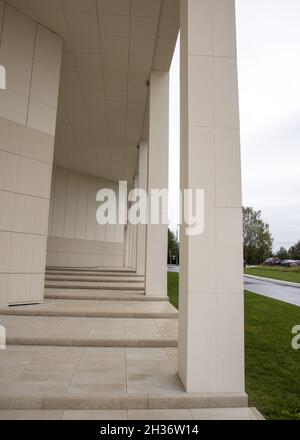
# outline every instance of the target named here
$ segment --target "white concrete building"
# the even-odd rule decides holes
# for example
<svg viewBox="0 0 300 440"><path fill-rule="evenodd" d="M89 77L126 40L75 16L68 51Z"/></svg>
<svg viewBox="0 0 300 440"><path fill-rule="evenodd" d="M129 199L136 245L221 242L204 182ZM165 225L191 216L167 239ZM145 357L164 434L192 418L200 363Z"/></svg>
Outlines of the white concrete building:
<svg viewBox="0 0 300 440"><path fill-rule="evenodd" d="M180 302L178 352L178 373L187 395L194 393L209 400L209 406L243 406L247 404L244 381L244 341L241 184L238 94L234 0L0 0L0 63L6 70L6 89L0 92L0 307L14 314L8 305L42 303L45 298L44 284L46 267L70 274L75 267L86 271L97 267L106 273L119 274L129 268L145 282L144 293L150 304L157 305L167 299L167 225L99 225L96 221L96 192L102 188L117 189L119 181L127 181L129 187L138 186L146 190L168 188L169 70L179 30L181 42L181 189L205 189L205 226L203 235L186 236L184 224L181 230Z"/></svg>

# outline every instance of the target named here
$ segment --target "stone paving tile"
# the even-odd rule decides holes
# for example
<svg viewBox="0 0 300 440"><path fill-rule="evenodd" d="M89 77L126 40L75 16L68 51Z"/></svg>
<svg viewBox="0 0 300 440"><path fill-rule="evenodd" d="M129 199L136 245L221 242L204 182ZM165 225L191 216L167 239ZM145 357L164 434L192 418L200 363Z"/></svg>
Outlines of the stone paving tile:
<svg viewBox="0 0 300 440"><path fill-rule="evenodd" d="M2 372L0 368L0 386L2 385L6 385L13 382L23 371L24 369L24 367L22 367L18 369L15 368L11 371L6 371Z"/></svg>
<svg viewBox="0 0 300 440"><path fill-rule="evenodd" d="M56 392L65 393L67 390L75 371L82 353L83 349L75 349L67 347L43 347L38 354L23 370L20 374L16 376L9 386L8 393L14 393L19 394Z"/></svg>
<svg viewBox="0 0 300 440"><path fill-rule="evenodd" d="M28 395L55 394L67 393L69 382L42 381L32 381L22 382L14 381L9 384L0 384L0 394Z"/></svg>
<svg viewBox="0 0 300 440"><path fill-rule="evenodd" d="M53 365L59 367L61 364L66 365L77 365L81 357L83 350L82 348L64 347L42 347L42 348L34 360L33 359L32 365L36 365L49 366Z"/></svg>
<svg viewBox="0 0 300 440"><path fill-rule="evenodd" d="M126 376L125 353L123 349L91 349L85 349L69 386L68 393L83 393L87 394L96 393L125 393L127 388L126 381Z"/></svg>
<svg viewBox="0 0 300 440"><path fill-rule="evenodd" d="M158 340L163 338L157 327L154 320L150 319L125 319L125 334L127 339L154 339Z"/></svg>
<svg viewBox="0 0 300 440"><path fill-rule="evenodd" d="M128 420L192 420L191 412L188 410L177 410L128 410Z"/></svg>
<svg viewBox="0 0 300 440"><path fill-rule="evenodd" d="M165 349L167 354L169 358L171 363L176 371L177 368L178 354L178 352L177 348L170 347L166 347Z"/></svg>
<svg viewBox="0 0 300 440"><path fill-rule="evenodd" d="M88 335L89 338L117 339L121 339L125 337L124 319L105 318L99 319L95 318Z"/></svg>
<svg viewBox="0 0 300 440"><path fill-rule="evenodd" d="M50 410L13 410L14 411L9 410L0 410L0 420L61 420L63 416L64 411Z"/></svg>
<svg viewBox="0 0 300 440"><path fill-rule="evenodd" d="M98 410L90 411L75 411L69 410L63 412L62 420L127 420L127 410L96 411Z"/></svg>
<svg viewBox="0 0 300 440"><path fill-rule="evenodd" d="M155 322L158 328L160 333L164 339L170 338L174 338L177 339L178 337L178 320L176 319L155 319Z"/></svg>
<svg viewBox="0 0 300 440"><path fill-rule="evenodd" d="M163 391L167 393L182 392L183 388L182 384L171 363L165 350L166 349L126 349L127 381L127 388L129 393L157 393Z"/></svg>
<svg viewBox="0 0 300 440"><path fill-rule="evenodd" d="M76 369L77 372L85 372L90 373L99 371L99 365L101 365L102 372L106 368L110 369L112 365L122 368L122 370L125 365L125 349L119 348L112 348L85 348L84 352Z"/></svg>
<svg viewBox="0 0 300 440"><path fill-rule="evenodd" d="M169 363L169 360L165 348L126 348L126 360L127 366L132 366L153 363L155 364L165 362Z"/></svg>
<svg viewBox="0 0 300 440"><path fill-rule="evenodd" d="M33 360L33 359L37 357L41 350L41 347L25 347L9 346L4 350L0 350L0 367L11 369L11 368L16 367L26 366L30 364Z"/></svg>

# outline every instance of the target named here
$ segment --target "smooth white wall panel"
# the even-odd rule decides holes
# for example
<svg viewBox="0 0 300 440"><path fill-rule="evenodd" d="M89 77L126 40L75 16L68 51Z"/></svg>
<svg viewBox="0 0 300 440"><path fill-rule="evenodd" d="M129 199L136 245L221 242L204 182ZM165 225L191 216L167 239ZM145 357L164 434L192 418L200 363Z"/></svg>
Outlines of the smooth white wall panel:
<svg viewBox="0 0 300 440"><path fill-rule="evenodd" d="M0 190L0 230L2 231L21 232L31 234L47 235L48 221L49 200L47 199L34 197L16 193Z"/></svg>
<svg viewBox="0 0 300 440"><path fill-rule="evenodd" d="M7 191L15 192L43 198L49 198L51 179L51 165L49 164L29 159L22 156L0 151L0 188Z"/></svg>
<svg viewBox="0 0 300 440"><path fill-rule="evenodd" d="M47 266L82 266L80 267L110 266L119 267L123 265L123 243L112 243L86 240L70 239L64 239L52 237L48 237L47 260Z"/></svg>
<svg viewBox="0 0 300 440"><path fill-rule="evenodd" d="M46 133L54 135L55 131L62 48L62 38L50 31L8 4L1 1L1 7L4 17L1 21L3 28L1 33L0 62L6 69L7 89L1 91L0 108L0 116Z"/></svg>
<svg viewBox="0 0 300 440"><path fill-rule="evenodd" d="M2 34L3 19L4 9L4 3L2 0L0 3L0 34Z"/></svg>
<svg viewBox="0 0 300 440"><path fill-rule="evenodd" d="M89 240L96 240L97 232L97 225L95 222L95 218L94 218L97 205L96 198L95 200L95 195L98 189L98 186L97 179L92 177L89 180L88 189L88 193L87 220L87 233L86 238Z"/></svg>
<svg viewBox="0 0 300 440"><path fill-rule="evenodd" d="M64 225L65 213L66 195L67 173L62 169L57 169L56 171L54 183L55 187L54 206L52 231L54 236L60 237L64 237Z"/></svg>
<svg viewBox="0 0 300 440"><path fill-rule="evenodd" d="M1 64L5 66L7 75L7 88L21 94L28 102L30 91L32 69L36 32L36 23L32 20L22 14L14 8L6 4L1 43L0 56ZM24 123L26 119L26 114L24 114Z"/></svg>
<svg viewBox="0 0 300 440"><path fill-rule="evenodd" d="M34 62L32 74L31 99L44 104L55 109L57 108L58 94L58 89L57 85L59 81L60 71L60 56L61 41L57 38L55 34L51 33L42 26L38 26L37 31Z"/></svg>
<svg viewBox="0 0 300 440"><path fill-rule="evenodd" d="M47 242L48 220L57 103L62 45L62 39L16 9L0 0L0 64L6 68L7 89L0 91L0 261L0 306L37 302L43 300L43 289Z"/></svg>
<svg viewBox="0 0 300 440"><path fill-rule="evenodd" d="M0 306L6 306L10 304L35 302L43 300L43 283L46 253L51 172L51 164L42 160L52 158L54 137L28 128L17 123L0 118L0 211ZM49 153L44 152L48 147Z"/></svg>
<svg viewBox="0 0 300 440"><path fill-rule="evenodd" d="M66 201L65 204L65 217L64 232L63 236L66 238L75 238L76 234L76 222L75 222L77 210L77 193L78 187L77 174L72 172L68 172L67 175ZM54 233L49 235L55 235Z"/></svg>
<svg viewBox="0 0 300 440"><path fill-rule="evenodd" d="M88 178L85 176L80 174L78 177L78 188L77 199L76 222L76 239L85 239L87 234L87 219L88 209L87 211L88 203ZM96 198L96 193L95 196Z"/></svg>
<svg viewBox="0 0 300 440"><path fill-rule="evenodd" d="M49 233L47 253L47 264L51 266L123 266L124 232L124 225L99 225L96 220L96 212L97 208L96 195L99 190L103 188L115 189L118 199L118 185L107 181L59 167L53 167L49 223Z"/></svg>

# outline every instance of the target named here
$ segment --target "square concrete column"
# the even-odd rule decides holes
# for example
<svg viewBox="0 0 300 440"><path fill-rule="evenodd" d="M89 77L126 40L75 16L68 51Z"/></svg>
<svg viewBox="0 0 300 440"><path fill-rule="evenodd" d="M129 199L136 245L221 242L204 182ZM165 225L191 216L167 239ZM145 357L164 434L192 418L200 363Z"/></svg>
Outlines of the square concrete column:
<svg viewBox="0 0 300 440"><path fill-rule="evenodd" d="M131 236L131 256L130 267L131 267L136 270L137 264L137 247L138 229L138 225L133 224L131 227L132 231ZM134 177L134 189L138 189L139 185L139 176L137 172Z"/></svg>
<svg viewBox="0 0 300 440"><path fill-rule="evenodd" d="M128 221L127 226L125 232L125 266L130 268L136 270L137 262L137 245L138 225L133 224ZM138 174L135 174L133 181L133 187L128 188L129 193L133 189L137 189L139 185L139 179Z"/></svg>
<svg viewBox="0 0 300 440"><path fill-rule="evenodd" d="M134 226L132 224L128 223L126 230L125 252L125 266L130 268L133 269L133 251L134 253L133 246L133 230Z"/></svg>
<svg viewBox="0 0 300 440"><path fill-rule="evenodd" d="M151 73L150 90L150 109L149 132L148 167L148 196L150 196L152 189L161 190L168 188L168 158L169 136L169 72L156 72ZM149 224L147 225L146 246L146 295L161 296L167 296L167 254L168 238L167 236L168 224ZM152 205L152 211L155 215L155 210ZM164 214L166 215L167 207L166 205Z"/></svg>
<svg viewBox="0 0 300 440"><path fill-rule="evenodd" d="M204 206L204 232L200 235L187 235L185 223L181 228L180 238L181 246L179 355L178 368L181 379L187 391L212 394L217 393L225 394L234 393L238 396L244 396L244 333L242 217L239 122L235 24L235 4L233 0L181 0L181 189L203 189L205 193Z"/></svg>
<svg viewBox="0 0 300 440"><path fill-rule="evenodd" d="M140 224L138 225L137 234L137 274L143 276L145 275L146 253L146 225ZM148 142L142 141L139 147L139 176L138 180L140 189L147 191L148 173Z"/></svg>

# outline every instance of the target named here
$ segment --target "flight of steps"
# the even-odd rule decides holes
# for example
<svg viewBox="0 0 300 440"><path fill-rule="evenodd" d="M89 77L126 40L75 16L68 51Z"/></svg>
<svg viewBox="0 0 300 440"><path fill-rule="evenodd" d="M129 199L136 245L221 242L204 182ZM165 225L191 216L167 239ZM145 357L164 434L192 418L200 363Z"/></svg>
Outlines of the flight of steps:
<svg viewBox="0 0 300 440"><path fill-rule="evenodd" d="M127 270L47 268L45 278L45 301L40 304L18 306L0 310L1 316L6 316L6 320L8 329L7 338L9 344L56 346L125 347L177 347L177 311L168 301L167 297L147 297L145 294L144 277L138 276L132 271ZM18 323L25 317L32 317L30 322L21 332ZM139 325L140 333L133 332L137 322ZM34 325L35 320L38 324L39 332Z"/></svg>
<svg viewBox="0 0 300 440"><path fill-rule="evenodd" d="M178 311L169 303L168 298L159 296L149 297L145 295L144 279L128 269L100 268L49 268L45 272L45 299L43 303L0 309L0 325L6 326L8 350L0 354L0 362L4 379L0 383L0 410L134 410L172 408L226 408L247 406L247 395L208 396L186 393L177 373Z"/></svg>
<svg viewBox="0 0 300 440"><path fill-rule="evenodd" d="M45 280L45 299L67 299L82 300L86 299L93 300L112 300L116 301L120 300L143 301L166 301L165 297L146 298L145 293L144 277L138 276L132 271L128 270L86 269L47 268Z"/></svg>
<svg viewBox="0 0 300 440"><path fill-rule="evenodd" d="M116 270L115 272L107 271L104 269L96 271L91 269L80 270L76 269L61 270L57 269L52 269L46 268L45 284L45 288L50 289L97 290L99 293L107 291L121 292L124 294L144 295L144 277L138 276L133 272Z"/></svg>

